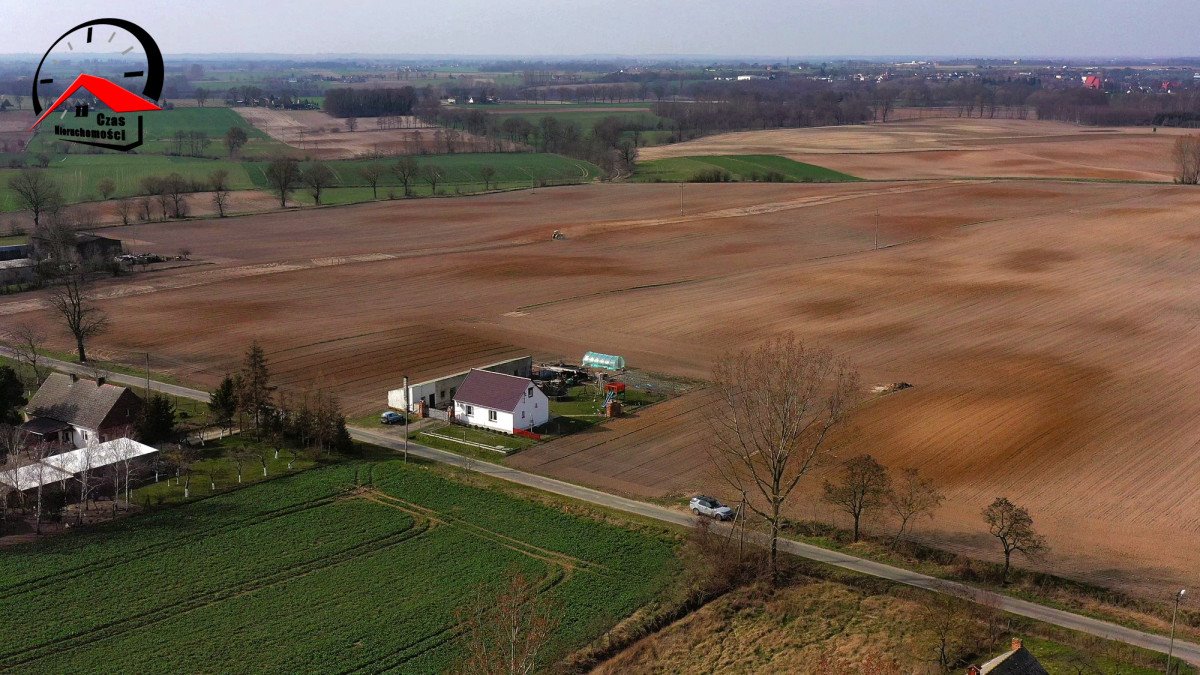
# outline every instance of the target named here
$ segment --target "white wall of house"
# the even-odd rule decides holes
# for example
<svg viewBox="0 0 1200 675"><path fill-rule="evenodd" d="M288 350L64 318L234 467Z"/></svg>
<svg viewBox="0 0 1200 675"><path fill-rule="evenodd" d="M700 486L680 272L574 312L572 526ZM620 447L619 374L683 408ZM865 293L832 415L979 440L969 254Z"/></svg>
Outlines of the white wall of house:
<svg viewBox="0 0 1200 675"><path fill-rule="evenodd" d="M471 425L511 434L514 428L513 423L513 414L509 412L499 411L463 403L455 402L455 417L457 421Z"/></svg>
<svg viewBox="0 0 1200 675"><path fill-rule="evenodd" d="M513 433L514 429L528 430L549 422L549 410L548 399L542 391L535 386L531 386L526 394L512 411L495 410L458 401L455 402L454 410L456 421L506 433Z"/></svg>
<svg viewBox="0 0 1200 675"><path fill-rule="evenodd" d="M549 404L548 399L542 391L537 386L531 386L513 412L515 428L527 430L545 423L549 421Z"/></svg>

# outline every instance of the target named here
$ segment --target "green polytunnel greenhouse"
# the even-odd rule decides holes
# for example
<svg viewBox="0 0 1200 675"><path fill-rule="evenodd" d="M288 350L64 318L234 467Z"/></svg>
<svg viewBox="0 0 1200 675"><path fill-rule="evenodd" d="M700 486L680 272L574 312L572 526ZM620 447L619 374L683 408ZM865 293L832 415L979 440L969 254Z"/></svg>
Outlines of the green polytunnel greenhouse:
<svg viewBox="0 0 1200 675"><path fill-rule="evenodd" d="M584 367L614 371L625 369L625 360L621 356L598 353L589 351L583 356L582 363Z"/></svg>

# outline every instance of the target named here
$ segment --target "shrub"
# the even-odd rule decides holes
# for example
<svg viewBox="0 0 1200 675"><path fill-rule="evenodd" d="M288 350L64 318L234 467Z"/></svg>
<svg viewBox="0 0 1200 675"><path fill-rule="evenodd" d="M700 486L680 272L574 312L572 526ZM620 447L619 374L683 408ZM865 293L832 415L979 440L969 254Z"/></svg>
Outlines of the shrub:
<svg viewBox="0 0 1200 675"><path fill-rule="evenodd" d="M699 171L693 174L688 180L688 182L699 183L711 183L732 182L733 178L731 172L718 168L712 168Z"/></svg>

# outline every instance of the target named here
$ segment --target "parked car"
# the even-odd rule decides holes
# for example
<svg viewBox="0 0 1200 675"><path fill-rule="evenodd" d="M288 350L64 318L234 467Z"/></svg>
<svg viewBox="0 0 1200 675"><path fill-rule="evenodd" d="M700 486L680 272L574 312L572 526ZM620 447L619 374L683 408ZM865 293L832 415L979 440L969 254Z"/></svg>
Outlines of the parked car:
<svg viewBox="0 0 1200 675"><path fill-rule="evenodd" d="M399 424L404 422L404 416L394 411L384 411L380 416L380 423L386 425Z"/></svg>
<svg viewBox="0 0 1200 675"><path fill-rule="evenodd" d="M692 498L690 502L690 510L697 516L701 515L718 519L722 521L732 520L735 512L727 506L723 505L716 499L708 496L699 495Z"/></svg>

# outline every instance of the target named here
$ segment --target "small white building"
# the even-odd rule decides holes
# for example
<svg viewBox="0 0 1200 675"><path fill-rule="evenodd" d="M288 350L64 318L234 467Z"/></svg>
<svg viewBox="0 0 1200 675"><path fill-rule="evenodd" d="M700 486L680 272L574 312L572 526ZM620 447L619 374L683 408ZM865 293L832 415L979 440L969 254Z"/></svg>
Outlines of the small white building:
<svg viewBox="0 0 1200 675"><path fill-rule="evenodd" d="M472 370L458 389L454 399L453 412L455 421L471 425L511 434L517 429L528 430L549 422L549 401L543 392L528 378L481 370Z"/></svg>

